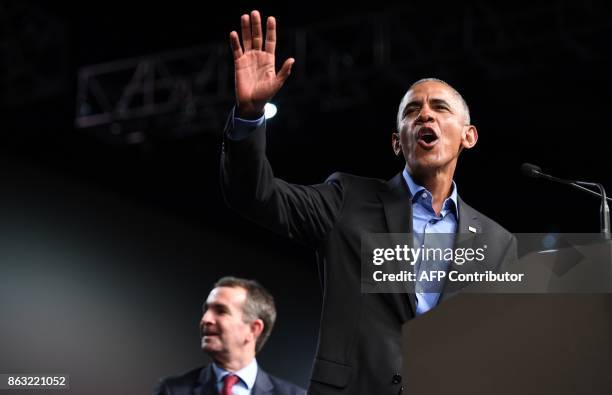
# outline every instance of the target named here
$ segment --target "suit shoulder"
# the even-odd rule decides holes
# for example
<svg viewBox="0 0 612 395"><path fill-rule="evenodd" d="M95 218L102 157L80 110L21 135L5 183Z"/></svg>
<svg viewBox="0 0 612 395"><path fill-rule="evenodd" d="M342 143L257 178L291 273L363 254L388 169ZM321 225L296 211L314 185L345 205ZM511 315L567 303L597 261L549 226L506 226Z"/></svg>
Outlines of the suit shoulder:
<svg viewBox="0 0 612 395"><path fill-rule="evenodd" d="M199 379L203 367L199 367L182 374L178 375L172 376L167 377L161 380L158 386L161 389L168 389L173 391L177 391L181 389L190 389L194 387L197 383Z"/></svg>
<svg viewBox="0 0 612 395"><path fill-rule="evenodd" d="M274 395L306 395L306 390L292 383L274 376L270 374L267 375L274 386Z"/></svg>
<svg viewBox="0 0 612 395"><path fill-rule="evenodd" d="M326 182L336 182L349 185L360 187L381 187L385 185L386 181L381 179L359 176L347 173L339 172L335 172L327 178Z"/></svg>

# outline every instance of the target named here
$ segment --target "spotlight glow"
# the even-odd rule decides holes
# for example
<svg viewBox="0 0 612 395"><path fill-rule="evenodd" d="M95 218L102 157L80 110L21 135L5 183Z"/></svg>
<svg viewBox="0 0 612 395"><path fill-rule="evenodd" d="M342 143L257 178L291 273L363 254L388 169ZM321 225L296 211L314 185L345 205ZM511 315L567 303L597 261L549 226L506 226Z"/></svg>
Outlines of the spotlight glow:
<svg viewBox="0 0 612 395"><path fill-rule="evenodd" d="M264 108L264 115L266 119L268 119L272 118L276 115L277 111L277 106L272 103L267 103Z"/></svg>

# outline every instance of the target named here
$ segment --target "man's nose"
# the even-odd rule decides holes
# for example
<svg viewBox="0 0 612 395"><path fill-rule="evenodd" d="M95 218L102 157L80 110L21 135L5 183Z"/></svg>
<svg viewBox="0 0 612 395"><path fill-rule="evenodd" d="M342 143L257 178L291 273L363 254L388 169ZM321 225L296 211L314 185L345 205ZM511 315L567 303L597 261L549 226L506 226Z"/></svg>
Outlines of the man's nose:
<svg viewBox="0 0 612 395"><path fill-rule="evenodd" d="M417 115L416 122L419 123L424 123L434 121L433 112L431 109L428 105L424 105L419 112L418 117Z"/></svg>
<svg viewBox="0 0 612 395"><path fill-rule="evenodd" d="M200 326L203 327L207 326L208 325L212 325L214 321L214 316L211 312L210 310L206 310L202 316L200 322Z"/></svg>

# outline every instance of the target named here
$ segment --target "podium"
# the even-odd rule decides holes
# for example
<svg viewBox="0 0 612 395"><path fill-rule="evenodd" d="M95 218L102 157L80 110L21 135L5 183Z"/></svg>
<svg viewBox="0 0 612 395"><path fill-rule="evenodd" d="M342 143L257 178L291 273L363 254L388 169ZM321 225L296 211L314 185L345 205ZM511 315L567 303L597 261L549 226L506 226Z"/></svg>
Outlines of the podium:
<svg viewBox="0 0 612 395"><path fill-rule="evenodd" d="M612 394L612 293L608 292L579 293L571 285L555 280L556 273L551 269L549 284L554 285L554 294L529 294L461 293L445 301L433 310L406 323L402 329L403 366L402 371L403 394L415 395L459 394L482 395L553 394L559 395L590 394ZM550 260L551 252L547 251L546 259L534 252L519 260L519 264L532 266L542 275L536 266L540 260L553 269L546 261ZM577 266L563 269L570 275L575 268L583 278L584 267ZM609 268L600 268L594 272L610 273ZM563 249L554 254L568 254ZM611 265L609 260L599 265Z"/></svg>

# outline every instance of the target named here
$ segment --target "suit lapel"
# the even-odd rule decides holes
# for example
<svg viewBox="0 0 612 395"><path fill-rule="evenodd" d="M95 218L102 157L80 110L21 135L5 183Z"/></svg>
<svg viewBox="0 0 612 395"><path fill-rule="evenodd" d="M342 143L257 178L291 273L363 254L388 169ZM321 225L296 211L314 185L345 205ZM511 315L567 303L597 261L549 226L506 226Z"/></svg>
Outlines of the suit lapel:
<svg viewBox="0 0 612 395"><path fill-rule="evenodd" d="M400 173L386 183L387 188L379 192L379 196L383 204L388 229L389 233L412 233L411 218L412 220L411 199L409 190L401 173Z"/></svg>
<svg viewBox="0 0 612 395"><path fill-rule="evenodd" d="M274 387L270 379L268 374L259 367L258 366L258 371L251 395L266 395L271 394Z"/></svg>
<svg viewBox="0 0 612 395"><path fill-rule="evenodd" d="M213 370L212 364L209 364L208 366L202 369L198 382L198 384L193 390L193 395L200 395L219 394L216 386L216 377Z"/></svg>
<svg viewBox="0 0 612 395"><path fill-rule="evenodd" d="M454 248L473 248L474 243L480 236L482 229L480 221L477 212L458 197L458 209L459 217L454 244ZM474 272L475 265L458 265L453 261L450 265L448 271L456 271L460 273L469 273ZM441 302L453 296L458 290L453 288L450 281L446 281L440 299Z"/></svg>
<svg viewBox="0 0 612 395"><path fill-rule="evenodd" d="M387 182L386 188L378 193L384 209L388 233L412 233L412 209L410 192L408 188L401 172ZM411 316L405 314L405 307L408 303L412 310L412 317L416 309L416 301L414 293L399 293L383 294L392 304L399 308L402 320L406 320ZM412 244L412 237L408 242Z"/></svg>

